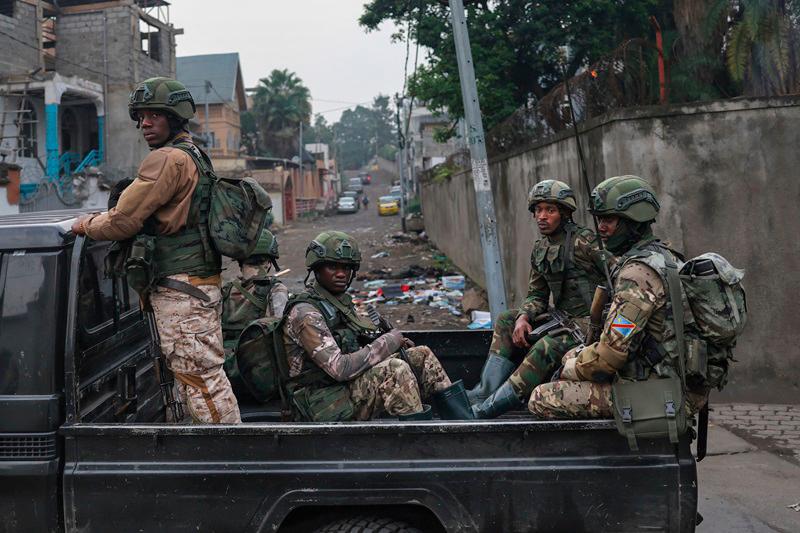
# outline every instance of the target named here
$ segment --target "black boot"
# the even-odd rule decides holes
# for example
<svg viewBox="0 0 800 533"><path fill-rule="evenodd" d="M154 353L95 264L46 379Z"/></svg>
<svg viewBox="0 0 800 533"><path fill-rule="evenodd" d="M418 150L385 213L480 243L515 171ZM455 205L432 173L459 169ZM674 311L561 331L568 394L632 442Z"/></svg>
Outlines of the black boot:
<svg viewBox="0 0 800 533"><path fill-rule="evenodd" d="M488 419L495 418L511 410L522 408L523 403L516 395L510 383L507 381L482 403L472 406L472 411L476 419Z"/></svg>
<svg viewBox="0 0 800 533"><path fill-rule="evenodd" d="M458 380L449 387L443 390L437 392L432 396L436 404L439 416L443 420L467 420L474 419L462 380Z"/></svg>
<svg viewBox="0 0 800 533"><path fill-rule="evenodd" d="M515 369L514 363L507 358L501 357L490 351L482 370L479 383L472 389L466 392L470 403L471 404L480 404L490 395L502 385Z"/></svg>
<svg viewBox="0 0 800 533"><path fill-rule="evenodd" d="M411 421L428 420L432 420L433 416L432 410L430 405L426 404L422 404L422 411L410 414L402 414L397 416L400 421Z"/></svg>

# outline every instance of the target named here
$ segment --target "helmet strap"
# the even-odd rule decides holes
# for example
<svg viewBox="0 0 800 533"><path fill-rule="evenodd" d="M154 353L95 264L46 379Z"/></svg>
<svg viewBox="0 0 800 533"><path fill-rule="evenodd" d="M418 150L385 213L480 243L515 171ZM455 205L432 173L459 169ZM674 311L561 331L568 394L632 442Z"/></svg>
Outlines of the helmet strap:
<svg viewBox="0 0 800 533"><path fill-rule="evenodd" d="M617 229L614 234L606 242L606 248L612 253L616 255L622 254L628 251L637 243L645 237L652 235L651 227L652 221L642 222L637 222L624 217L620 217Z"/></svg>

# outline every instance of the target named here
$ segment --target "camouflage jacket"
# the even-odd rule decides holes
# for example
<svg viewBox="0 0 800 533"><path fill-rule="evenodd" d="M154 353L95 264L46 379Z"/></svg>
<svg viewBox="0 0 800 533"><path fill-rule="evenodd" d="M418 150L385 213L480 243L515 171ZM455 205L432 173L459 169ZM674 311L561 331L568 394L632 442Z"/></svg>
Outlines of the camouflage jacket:
<svg viewBox="0 0 800 533"><path fill-rule="evenodd" d="M350 381L366 370L389 357L399 349L403 341L402 335L397 329L378 337L374 341L365 344L362 333L369 331L374 332L374 326L366 319L358 316L350 298L346 293L335 296L316 284L290 300L288 314L285 318L283 336L290 377L295 377L314 367L322 369L329 377L338 382Z"/></svg>
<svg viewBox="0 0 800 533"><path fill-rule="evenodd" d="M592 231L572 223L568 223L554 235L546 236L536 241L531 256L531 269L527 296L517 316L526 313L531 324L536 316L547 310L551 293L556 308L566 312L573 317L588 317L595 286L604 282L604 263L610 255L600 249L599 239Z"/></svg>
<svg viewBox="0 0 800 533"><path fill-rule="evenodd" d="M599 340L581 350L577 358L568 361L562 374L563 378L606 382L617 373L630 378L646 378L653 366L656 372L662 372L661 361L668 367L677 355L677 347L668 286L666 280L665 257L672 260L679 268L682 263L680 256L651 237L638 243L620 259L619 263L612 273L614 284L614 297ZM690 338L694 329L694 321L684 296L682 303L685 309L684 318L684 331ZM654 366L644 359L657 362Z"/></svg>
<svg viewBox="0 0 800 533"><path fill-rule="evenodd" d="M223 334L225 340L235 340L246 326L253 321L260 318L281 317L289 297L288 288L281 282L270 276L260 276L247 278L241 277L224 285L222 289L223 302L222 323Z"/></svg>

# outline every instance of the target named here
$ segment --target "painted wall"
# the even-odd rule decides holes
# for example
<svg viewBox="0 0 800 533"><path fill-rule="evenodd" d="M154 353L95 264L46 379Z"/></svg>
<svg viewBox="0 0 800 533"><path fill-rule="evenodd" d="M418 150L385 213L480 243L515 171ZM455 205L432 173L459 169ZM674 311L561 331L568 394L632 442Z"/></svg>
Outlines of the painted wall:
<svg viewBox="0 0 800 533"><path fill-rule="evenodd" d="M662 206L655 231L691 257L712 249L726 256L735 266L747 269L745 284L748 292L749 322L736 351L737 360L724 396L743 400L785 402L788 394L800 395L800 347L797 342L800 323L795 305L800 289L800 246L796 245L800 226L797 206L800 201L800 180L796 179L800 163L800 121L800 96L770 99L743 99L692 106L675 106L623 110L583 123L582 137L593 184L609 176L634 173L651 180ZM492 161L490 167L509 303L517 306L525 296L531 246L537 236L526 206L527 191L539 180L556 177L570 183L578 194L579 205L586 205L586 196L581 186L574 138L565 133ZM441 249L473 279L484 284L482 258L471 174L461 173L439 184L426 179L422 186L422 203L427 233ZM583 213L577 218L588 223Z"/></svg>

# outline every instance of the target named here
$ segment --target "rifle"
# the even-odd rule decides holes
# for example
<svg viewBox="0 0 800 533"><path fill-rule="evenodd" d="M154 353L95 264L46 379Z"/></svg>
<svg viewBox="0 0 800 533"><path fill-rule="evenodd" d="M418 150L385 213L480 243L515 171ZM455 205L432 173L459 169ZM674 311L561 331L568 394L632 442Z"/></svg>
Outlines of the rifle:
<svg viewBox="0 0 800 533"><path fill-rule="evenodd" d="M366 308L368 316L375 326L378 327L380 334L384 334L394 329L386 319L380 315L376 308L373 304L367 304ZM398 353L399 357L402 361L406 362L413 372L419 386L421 386L422 380L421 376L418 371L408 358L406 350L403 346L401 346Z"/></svg>
<svg viewBox="0 0 800 533"><path fill-rule="evenodd" d="M570 319L566 313L555 308L551 308L546 312L536 317L535 323L541 323L531 333L527 335L526 339L531 346L541 338L548 334L568 332L572 335L575 340L581 344L586 344L586 339L583 333Z"/></svg>
<svg viewBox="0 0 800 533"><path fill-rule="evenodd" d="M579 159L579 166L581 170L582 179L587 195L587 201L591 202L591 195L592 189L589 182L587 169L577 126L572 100L572 95L571 90L567 76L566 67L562 66L562 72L568 98L568 102L573 130L574 137L576 142ZM613 295L613 286L604 253L603 256L603 272L606 279L608 291ZM604 245L602 240L599 236L599 230L597 218L592 214L595 231L598 236L601 254L605 251Z"/></svg>
<svg viewBox="0 0 800 533"><path fill-rule="evenodd" d="M586 345L591 344L598 340L604 324L604 314L605 308L609 301L609 290L604 286L597 286L594 295L590 310L590 321L589 330L586 339Z"/></svg>
<svg viewBox="0 0 800 533"><path fill-rule="evenodd" d="M148 327L153 344L153 357L154 371L160 385L162 399L166 408L170 410L174 422L178 423L182 421L184 415L181 403L175 399L173 389L174 383L174 379L168 379L172 376L166 365L165 359L161 350L160 341L160 337L156 325L155 317L152 309L148 304L148 309L145 311Z"/></svg>

